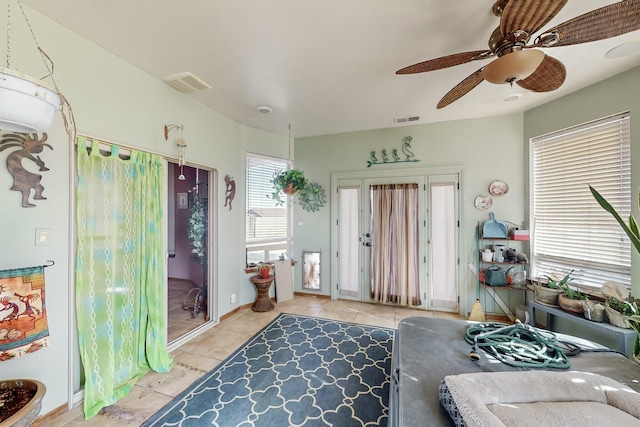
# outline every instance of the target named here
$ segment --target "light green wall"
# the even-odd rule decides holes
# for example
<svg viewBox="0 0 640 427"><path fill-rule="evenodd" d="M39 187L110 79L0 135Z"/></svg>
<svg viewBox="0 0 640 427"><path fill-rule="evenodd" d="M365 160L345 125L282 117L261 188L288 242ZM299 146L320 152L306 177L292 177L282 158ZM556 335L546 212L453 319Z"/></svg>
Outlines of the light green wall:
<svg viewBox="0 0 640 427"><path fill-rule="evenodd" d="M524 152L524 164L526 168L525 178L529 186L528 173L529 146L528 141L533 137L624 111L630 111L631 117L632 195L640 186L640 169L636 165L640 165L640 100L638 88L640 88L640 66L544 105L529 111L525 113L524 140L526 148ZM636 296L640 295L640 259L636 252L632 250L632 295ZM555 325L558 331L580 336L589 337L590 329L560 320ZM636 218L640 218L637 204L632 202L632 214ZM538 323L546 324L545 316L537 316ZM610 344L603 339L598 340L605 345ZM528 197L526 201L528 214L529 202Z"/></svg>
<svg viewBox="0 0 640 427"><path fill-rule="evenodd" d="M237 190L232 212L220 207L217 212L218 246L214 255L218 259L214 269L219 288L217 303L218 314L222 315L255 299L254 289L244 273L244 175L246 151L287 157L288 137L242 126L205 106L45 17L25 7L42 47L55 62L55 81L72 106L79 133L158 153L175 159L177 155L174 141L164 141L163 128L165 124L182 124L187 142L187 162L218 169L220 183L215 190L218 200L224 200L225 188L223 178L228 173L236 180ZM55 260L55 266L46 269L46 300L52 346L27 356L0 363L0 378L20 377L37 379L45 383L48 389L43 401L42 414L53 410L67 403L69 369L78 369L77 350L68 350L69 336L74 334L71 325L74 308L68 301L73 279L69 253L72 227L69 223L72 147L64 131L61 115L57 114L48 141L54 148L40 154L50 170L41 174L47 200L37 201L37 207L28 209L20 207L20 193L9 190L13 181L5 167L0 167L0 201L2 216L0 231L3 246L0 269L6 269L44 264L48 260ZM26 29L15 26L12 36L12 68L33 76L45 75L46 71ZM48 246L35 246L35 228L50 228L52 243ZM239 297L234 305L230 303L230 293L236 293ZM10 149L1 153L2 165ZM0 57L5 58L5 51L0 49ZM0 20L0 27L5 28L6 22Z"/></svg>
<svg viewBox="0 0 640 427"><path fill-rule="evenodd" d="M41 46L55 62L56 82L73 107L79 132L176 158L175 146L163 139L164 124L183 124L188 146L187 159L201 165L219 169L219 180L229 173L235 180L237 190L232 212L219 207L217 214L218 237L216 279L219 284L218 313L222 315L254 300L255 291L244 273L244 170L246 151L287 158L288 137L242 126L206 107L39 14L26 8ZM461 269L468 310L475 293L470 274L464 266L474 258L473 234L476 223L487 219L487 213L473 209L473 198L487 192L487 186L493 179L502 179L510 185L510 194L494 201L495 217L520 223L525 217L527 154L522 141L540 133L627 109L639 111L637 95L640 67L617 77L527 113L476 120L420 125L301 139L296 140L296 167L303 169L310 180L319 182L328 192L331 172L393 169L394 165L365 168L370 150L400 148L403 136L413 136L413 149L420 162L412 167L462 166L464 170L462 186ZM48 389L41 412L46 413L67 403L69 358L75 353L68 350L70 327L74 310L68 299L72 278L69 255L70 241L70 194L72 149L58 114L48 136L55 150L43 152L42 157L51 171L43 173L46 200L37 202L37 208L20 208L19 194L8 190L13 182L6 169L0 168L1 235L4 248L0 262L0 269L39 265L52 258L56 264L46 270L46 286L51 346L28 356L0 363L0 377L29 377L43 381ZM308 213L297 207L294 216L305 225L294 228L294 258L299 259L303 249L323 249L322 275L325 282L323 292L328 294L330 229L329 209L327 205L316 213ZM47 74L25 28L13 28L12 68L36 76ZM51 228L51 245L34 246L36 228ZM302 288L299 263L294 278L296 290ZM219 184L216 190L217 200L224 200L225 186ZM639 133L637 121L632 120L632 142ZM238 294L237 304L230 304L230 293ZM633 149L633 162L638 165L639 150ZM639 188L640 177L634 172L634 188ZM0 53L4 57L4 44Z"/></svg>
<svg viewBox="0 0 640 427"><path fill-rule="evenodd" d="M459 166L464 170L461 185L461 264L460 272L463 285L461 291L461 313L466 315L476 295L474 276L465 266L470 262L475 262L475 226L488 218L488 211L479 211L472 206L476 196L488 194L488 186L493 180L500 179L508 183L510 190L507 195L495 199L491 210L497 218L519 224L524 221L524 179L522 171L523 146L522 142L523 118L520 114L472 120L446 122L296 139L296 168L303 169L307 178L322 185L329 195L335 189L330 188L331 172L368 171L374 176L380 171L404 168L436 168L448 166ZM294 226L294 258L300 259L302 250L322 250L321 271L323 294L330 294L330 269L330 263L336 259L329 254L331 228L329 207L325 206L317 213L308 213L297 207L295 222L302 221L304 226ZM385 149L400 148L404 136L412 136L412 149L419 162L398 164L366 166L370 151ZM301 272L298 264L294 278L295 290L301 290Z"/></svg>
<svg viewBox="0 0 640 427"><path fill-rule="evenodd" d="M534 137L624 111L631 111L631 143L632 183L633 195L640 187L640 168L634 165L640 165L640 66L544 105L526 112L524 116L524 161L526 185L528 189L529 140ZM632 267L632 295L640 295L640 259L633 250ZM636 218L640 218L637 203L632 203L632 213ZM528 216L529 203L527 190L527 196L525 200Z"/></svg>

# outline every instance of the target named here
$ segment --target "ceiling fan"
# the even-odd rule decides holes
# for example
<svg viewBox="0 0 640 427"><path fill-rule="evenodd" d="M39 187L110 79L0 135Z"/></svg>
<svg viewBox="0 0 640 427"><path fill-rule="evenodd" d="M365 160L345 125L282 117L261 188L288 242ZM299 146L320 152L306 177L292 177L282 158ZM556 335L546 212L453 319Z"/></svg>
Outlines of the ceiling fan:
<svg viewBox="0 0 640 427"><path fill-rule="evenodd" d="M489 49L459 53L425 61L398 70L395 74L412 74L442 69L478 60L498 58L470 75L448 92L437 104L438 110L459 99L485 80L496 84L515 83L523 88L536 92L548 92L558 89L564 82L566 75L565 66L558 60L535 48L559 47L606 39L640 29L640 0L625 0L588 12L545 31L534 39L533 43L528 44L532 36L557 15L569 0L497 0L492 8L493 14L500 18L500 26L494 30L489 39Z"/></svg>

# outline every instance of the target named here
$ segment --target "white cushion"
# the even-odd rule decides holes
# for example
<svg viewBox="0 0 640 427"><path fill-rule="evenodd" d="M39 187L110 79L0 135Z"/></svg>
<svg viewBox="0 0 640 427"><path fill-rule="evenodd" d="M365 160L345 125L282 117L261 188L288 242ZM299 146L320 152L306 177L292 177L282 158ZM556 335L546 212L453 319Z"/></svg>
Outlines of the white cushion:
<svg viewBox="0 0 640 427"><path fill-rule="evenodd" d="M461 415L468 427L479 426L590 426L609 425L640 426L640 394L620 383L609 378L594 374L579 372L525 371L527 372L488 372L448 376L443 379Z"/></svg>

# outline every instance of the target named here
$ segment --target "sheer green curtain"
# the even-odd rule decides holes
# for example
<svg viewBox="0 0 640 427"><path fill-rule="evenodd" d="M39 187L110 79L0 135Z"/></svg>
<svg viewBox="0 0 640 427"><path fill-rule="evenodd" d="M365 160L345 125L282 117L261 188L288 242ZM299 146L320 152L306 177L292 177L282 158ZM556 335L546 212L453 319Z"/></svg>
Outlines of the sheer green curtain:
<svg viewBox="0 0 640 427"><path fill-rule="evenodd" d="M78 136L77 145L77 178L76 183L77 215L76 302L80 352L84 368L85 380L84 411L86 419L92 417L103 407L114 404L118 399L128 394L136 381L151 369L158 372L168 372L172 367L173 361L165 349L166 331L164 305L158 301L164 301L164 244L162 230L162 160L159 156L131 150L126 160L119 157L119 147ZM108 153L100 152L107 146Z"/></svg>

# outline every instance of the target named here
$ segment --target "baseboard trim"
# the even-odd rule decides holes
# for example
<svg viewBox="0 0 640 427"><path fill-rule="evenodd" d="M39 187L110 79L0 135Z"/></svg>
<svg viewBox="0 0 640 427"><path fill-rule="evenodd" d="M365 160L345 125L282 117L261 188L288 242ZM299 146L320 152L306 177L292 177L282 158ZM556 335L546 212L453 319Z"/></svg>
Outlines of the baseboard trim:
<svg viewBox="0 0 640 427"><path fill-rule="evenodd" d="M331 299L331 295L317 294L302 292L294 292L294 296L299 296L312 297L322 299Z"/></svg>
<svg viewBox="0 0 640 427"><path fill-rule="evenodd" d="M47 425L55 419L63 414L68 411L68 405L64 404L42 416L35 419L32 425L32 427L44 426Z"/></svg>

